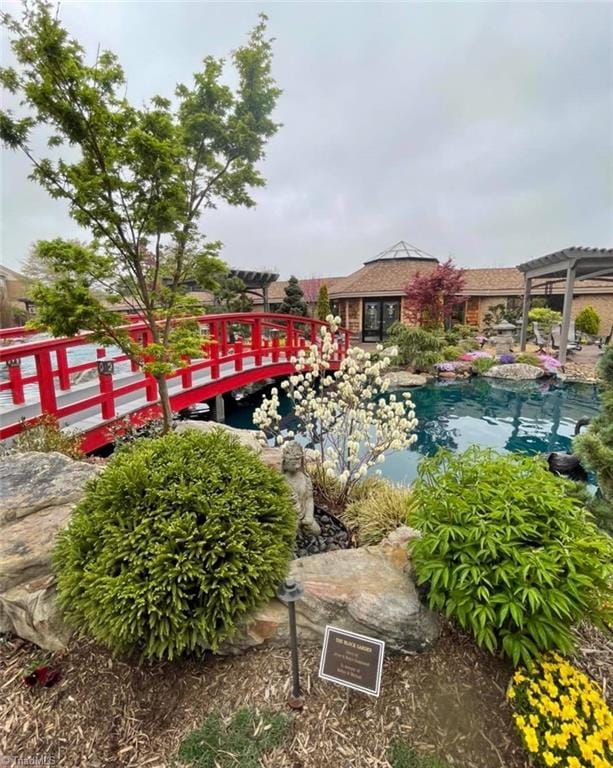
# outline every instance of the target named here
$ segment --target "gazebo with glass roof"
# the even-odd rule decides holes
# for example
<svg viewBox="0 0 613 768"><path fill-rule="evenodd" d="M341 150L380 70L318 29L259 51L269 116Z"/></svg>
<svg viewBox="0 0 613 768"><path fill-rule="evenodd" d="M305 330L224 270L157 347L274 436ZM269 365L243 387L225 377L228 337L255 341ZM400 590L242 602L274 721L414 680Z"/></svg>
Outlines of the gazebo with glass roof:
<svg viewBox="0 0 613 768"><path fill-rule="evenodd" d="M520 343L522 352L526 347L528 319L532 291L542 286L542 283L536 284L535 280L542 280L545 284L557 281L565 281L565 287L560 339L559 359L561 363L566 362L568 337L575 282L591 279L613 283L613 248L570 247L520 264L517 268L524 276L524 288L522 321Z"/></svg>

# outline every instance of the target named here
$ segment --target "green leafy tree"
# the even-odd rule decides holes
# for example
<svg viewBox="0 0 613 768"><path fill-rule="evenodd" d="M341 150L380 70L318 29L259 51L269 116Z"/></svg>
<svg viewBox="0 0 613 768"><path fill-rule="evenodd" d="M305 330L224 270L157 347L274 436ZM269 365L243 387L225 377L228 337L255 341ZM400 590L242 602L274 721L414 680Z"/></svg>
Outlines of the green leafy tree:
<svg viewBox="0 0 613 768"><path fill-rule="evenodd" d="M308 316L308 309L303 297L304 294L296 277L291 276L285 289L285 297L283 301L279 306L278 311L280 313L304 316Z"/></svg>
<svg viewBox="0 0 613 768"><path fill-rule="evenodd" d="M325 321L327 317L331 314L331 307L329 298L327 285L325 283L320 286L317 302L316 315L319 320Z"/></svg>
<svg viewBox="0 0 613 768"><path fill-rule="evenodd" d="M252 206L251 190L265 183L256 166L263 157L266 143L279 126L270 118L280 92L271 76L272 49L266 34L266 18L262 15L246 43L232 53L237 83L234 90L222 82L224 62L207 55L190 85L178 84L173 99L155 96L144 106L131 104L126 97L126 78L116 55L104 49L89 64L82 46L66 30L48 3L40 1L25 5L21 21L2 13L2 22L8 31L17 66L0 70L0 83L20 100L22 113L0 112L0 137L7 147L24 152L32 166L31 177L53 197L66 201L71 217L93 235L90 247L58 240L39 245L39 256L57 278L50 285L38 284L34 290L41 320L54 335L71 335L82 329L93 331L101 343L112 341L133 359L141 360L143 351L120 329L122 319L98 297L101 289L112 299L126 304L147 323L154 343L146 351L153 359L148 368L157 381L166 427L172 417L166 378L184 354L198 354L199 342L196 324L176 322L196 309L183 287L193 279L205 290L214 288L226 269L218 257L221 243L204 241L197 231L201 213L219 203ZM48 157L39 155L32 140L33 129L43 124L50 132Z"/></svg>
<svg viewBox="0 0 613 768"><path fill-rule="evenodd" d="M590 506L600 526L613 535L613 348L608 348L604 353L599 363L598 370L604 385L602 396L602 412L590 425L587 431L577 436L573 442L573 450L585 466L596 473L600 494Z"/></svg>
<svg viewBox="0 0 613 768"><path fill-rule="evenodd" d="M578 314L575 320L575 326L577 330L590 336L595 336L598 332L600 324L600 318L596 310L591 306L585 306Z"/></svg>

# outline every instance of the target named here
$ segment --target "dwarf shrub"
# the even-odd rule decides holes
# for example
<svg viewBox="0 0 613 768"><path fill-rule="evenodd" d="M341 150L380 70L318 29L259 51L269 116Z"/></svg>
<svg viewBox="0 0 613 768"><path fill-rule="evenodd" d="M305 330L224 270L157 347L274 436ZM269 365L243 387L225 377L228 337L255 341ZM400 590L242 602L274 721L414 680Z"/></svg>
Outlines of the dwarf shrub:
<svg viewBox="0 0 613 768"><path fill-rule="evenodd" d="M455 361L459 359L463 353L464 350L458 346L451 345L443 348L442 353L444 360L449 361Z"/></svg>
<svg viewBox="0 0 613 768"><path fill-rule="evenodd" d="M494 366L498 364L498 362L495 358L491 357L480 357L472 360L472 367L474 372L481 375L490 370Z"/></svg>
<svg viewBox="0 0 613 768"><path fill-rule="evenodd" d="M444 451L420 462L418 479L412 486L415 505L411 513L412 525L422 530L422 538L411 542L412 560L419 584L429 583L429 606L443 611L473 633L479 645L509 657L515 665L526 662L546 649L569 651L573 648L571 626L587 618L601 625L611 617L611 578L613 574L613 541L590 522L571 483L550 473L543 460L518 454L501 455L474 446L461 455Z"/></svg>
<svg viewBox="0 0 613 768"><path fill-rule="evenodd" d="M54 554L60 603L68 622L119 653L138 650L144 658L173 658L190 651L209 647L214 650L231 635L244 615L271 597L286 573L295 537L295 513L289 488L281 475L263 464L257 455L220 429L207 433L191 431L138 441L113 456L106 470L89 485L86 495L74 510L69 527L59 535Z"/></svg>
<svg viewBox="0 0 613 768"><path fill-rule="evenodd" d="M595 336L598 332L600 324L600 317L597 311L591 306L585 306L578 314L575 320L575 325L577 330L590 336Z"/></svg>
<svg viewBox="0 0 613 768"><path fill-rule="evenodd" d="M381 478L376 477L363 480L362 487L357 486L350 502L342 514L343 521L351 528L355 529L360 545L375 545L379 543L390 533L400 526L409 524L411 494L408 488L390 483Z"/></svg>
<svg viewBox="0 0 613 768"><path fill-rule="evenodd" d="M540 358L536 354L523 352L517 355L516 358L516 362L524 364L531 365L538 367L542 366L542 362Z"/></svg>
<svg viewBox="0 0 613 768"><path fill-rule="evenodd" d="M80 446L83 438L77 434L71 434L63 431L56 416L48 412L28 423L24 422L22 432L16 436L13 446L13 450L18 453L29 452L59 452L73 459L78 460L85 458Z"/></svg>

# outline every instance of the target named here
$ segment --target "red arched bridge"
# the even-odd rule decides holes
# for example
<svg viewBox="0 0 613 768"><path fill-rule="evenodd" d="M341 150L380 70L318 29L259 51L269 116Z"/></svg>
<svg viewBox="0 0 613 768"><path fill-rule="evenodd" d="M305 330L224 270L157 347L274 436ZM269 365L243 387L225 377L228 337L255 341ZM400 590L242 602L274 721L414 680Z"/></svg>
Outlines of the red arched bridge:
<svg viewBox="0 0 613 768"><path fill-rule="evenodd" d="M7 329L0 332L0 363L4 363L0 388L0 441L14 437L29 423L46 413L54 414L62 425L83 435L82 447L87 453L112 441L112 425L126 418L135 424L161 414L156 380L125 355L93 344L90 333L83 333L75 337L26 340L31 333L22 329ZM264 313L236 313L196 317L202 336L202 357L185 360L185 366L167 376L171 407L174 412L263 379L290 375L294 367L290 360L300 349L321 341L320 329L325 323L310 318ZM125 327L133 338L146 347L151 341L151 331L145 323L136 321ZM332 365L337 367L349 344L349 332L341 330L338 337L339 348Z"/></svg>

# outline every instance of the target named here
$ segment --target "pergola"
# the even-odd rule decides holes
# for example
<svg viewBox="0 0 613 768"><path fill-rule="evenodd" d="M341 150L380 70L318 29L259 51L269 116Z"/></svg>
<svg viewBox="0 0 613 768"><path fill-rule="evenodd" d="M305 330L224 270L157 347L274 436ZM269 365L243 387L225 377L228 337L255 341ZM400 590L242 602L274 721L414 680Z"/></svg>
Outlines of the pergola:
<svg viewBox="0 0 613 768"><path fill-rule="evenodd" d="M263 308L265 312L269 311L268 290L270 285L278 279L279 275L275 273L261 271L257 271L237 269L230 269L230 276L240 278L244 283L246 287L245 292L253 295L260 296L263 300Z"/></svg>
<svg viewBox="0 0 613 768"><path fill-rule="evenodd" d="M560 340L559 359L561 363L566 362L567 344L575 282L591 279L613 283L613 248L570 247L523 263L516 268L524 274L524 284L523 311L520 342L522 352L526 348L528 317L530 306L531 292L543 284L534 284L534 280L541 279L546 283L565 280L565 287Z"/></svg>

